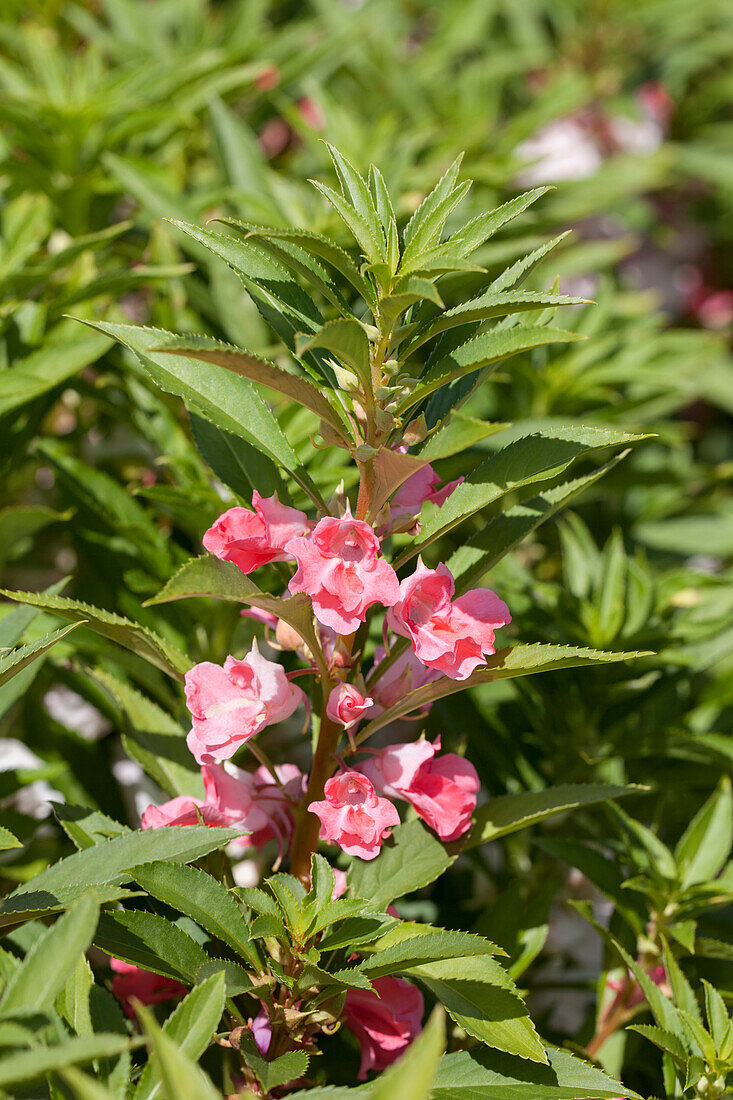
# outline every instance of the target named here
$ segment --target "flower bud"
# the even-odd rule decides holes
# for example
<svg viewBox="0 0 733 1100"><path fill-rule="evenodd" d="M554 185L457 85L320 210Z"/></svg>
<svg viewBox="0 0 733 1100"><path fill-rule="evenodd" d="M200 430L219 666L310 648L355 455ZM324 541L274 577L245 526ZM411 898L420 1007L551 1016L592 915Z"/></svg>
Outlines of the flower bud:
<svg viewBox="0 0 733 1100"><path fill-rule="evenodd" d="M410 446L414 445L421 442L426 438L428 430L425 417L422 412L419 416L408 424L403 433L402 442Z"/></svg>

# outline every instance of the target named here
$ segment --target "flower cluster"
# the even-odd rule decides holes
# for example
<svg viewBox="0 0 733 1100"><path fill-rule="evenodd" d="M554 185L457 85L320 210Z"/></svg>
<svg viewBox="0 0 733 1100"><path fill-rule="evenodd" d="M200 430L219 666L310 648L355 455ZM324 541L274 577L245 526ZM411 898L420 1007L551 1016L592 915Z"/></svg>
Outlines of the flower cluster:
<svg viewBox="0 0 733 1100"><path fill-rule="evenodd" d="M479 778L473 766L458 754L441 752L440 739L404 741L376 749L364 746L375 718L383 727L396 707L396 718L422 719L447 681L466 681L495 651L495 632L510 622L509 609L493 592L480 588L456 596L456 582L445 564L430 569L420 559L413 573L401 579L383 553L383 541L398 530L417 529L422 504L441 505L458 483L443 486L428 465L403 483L379 517L379 527L353 516L349 508L311 523L303 511L253 493L253 509L234 507L225 512L204 535L204 548L248 574L271 562L292 563L288 594L308 595L314 619L308 642L278 614L274 597L268 609L242 612L265 625L270 647L291 652L306 664L292 671L261 653L255 640L245 657L228 656L222 665L206 661L195 666L185 677L186 702L192 718L187 744L201 771L204 797L180 796L143 812L143 828L191 824L234 827L243 835L238 844L258 847L275 840L280 859L297 846L298 821L319 820L313 842L335 843L349 858L373 860L400 819L396 803L405 802L445 842L455 841L468 831L479 794ZM374 983L376 992L348 991L343 1017L362 1048L361 1076L394 1060L419 1030L424 1006L418 989L401 979L385 977ZM292 678L302 675L317 677L319 684L320 741L330 749L308 777L294 763L271 765L260 744L250 743L267 728L290 719L302 703L309 718L311 700ZM362 667L366 633L360 630L374 607L384 608L383 645L375 650L368 671ZM251 772L234 766L230 759L247 744L261 763ZM338 893L347 887L340 871ZM343 733L348 743L338 750Z"/></svg>

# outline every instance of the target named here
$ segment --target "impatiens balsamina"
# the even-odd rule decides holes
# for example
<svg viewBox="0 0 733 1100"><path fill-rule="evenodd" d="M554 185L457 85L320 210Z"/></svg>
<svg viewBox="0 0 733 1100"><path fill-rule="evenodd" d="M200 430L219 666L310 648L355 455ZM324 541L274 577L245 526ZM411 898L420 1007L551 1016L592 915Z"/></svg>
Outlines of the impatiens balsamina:
<svg viewBox="0 0 733 1100"><path fill-rule="evenodd" d="M324 1078L313 1056L327 1034L353 1055L353 1077L381 1071L401 1055L422 1030L425 990L445 1004L457 1027L450 1040L462 1049L478 1042L545 1064L548 1058L510 973L491 957L503 952L484 937L404 920L394 902L430 884L481 831L480 781L465 749L460 707L426 740L424 724L438 725L432 702L496 677L552 667L552 656L497 649L496 635L511 623L509 607L480 581L516 541L515 530L495 532L502 487L540 492L577 457L614 444L606 431L564 429L563 467L555 449L542 462L543 432L515 440L495 480L484 453L465 444L467 419L453 438L453 414L502 358L573 337L546 324L547 312L573 299L513 289L536 259L518 262L499 289L470 257L494 232L540 197L540 189L474 219L447 240L443 228L466 192L454 163L406 225L398 225L384 181L374 168L366 181L330 146L342 194L316 182L354 236L360 252L351 254L318 234L225 220L228 232L177 225L232 266L282 343L272 363L207 336L187 337L122 325L108 326L164 388L185 398L209 441L204 458L233 492L223 513L200 535L206 553L183 565L151 603L214 596L237 605L210 630L194 666L164 638L141 627L135 637L156 666L185 681L188 759L178 738L142 728L130 742L170 798L144 810L140 840L170 841L171 858L118 866L111 883L134 879L149 895L134 916L153 930L176 905L188 923L175 928L175 960L158 963L159 976L134 968L157 956L131 931L115 935L115 991L125 1005L178 996L178 976L198 990L220 977L221 1009L209 1028L227 1063L222 1078L232 1095L282 1096L284 1086L317 1086ZM465 276L478 294L465 314L454 298ZM461 542L465 529L440 561L447 535L468 520L475 526ZM267 494L243 492L245 477L268 485ZM572 664L590 663L586 651L576 650ZM288 399L301 407L292 418L283 405ZM588 1084L598 1097L618 1095ZM189 852L183 837L199 837Z"/></svg>

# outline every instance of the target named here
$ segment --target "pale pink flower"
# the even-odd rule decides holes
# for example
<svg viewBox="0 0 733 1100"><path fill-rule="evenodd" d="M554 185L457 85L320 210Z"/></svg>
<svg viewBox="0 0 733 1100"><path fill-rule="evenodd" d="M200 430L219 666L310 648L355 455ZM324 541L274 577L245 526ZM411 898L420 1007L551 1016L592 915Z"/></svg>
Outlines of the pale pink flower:
<svg viewBox="0 0 733 1100"><path fill-rule="evenodd" d="M380 675L371 689L374 701L369 717L374 717L400 702L412 691L440 679L440 674L437 670L428 668L420 662L412 649L407 649ZM378 647L374 655L374 669L378 668L386 655L383 647ZM431 702L409 713L415 717L424 716L430 710Z"/></svg>
<svg viewBox="0 0 733 1100"><path fill-rule="evenodd" d="M326 713L331 720L342 726L347 730L358 724L365 712L369 710L373 703L373 699L368 696L364 696L353 684L338 683L332 690L329 696Z"/></svg>
<svg viewBox="0 0 733 1100"><path fill-rule="evenodd" d="M387 799L378 797L370 780L363 774L353 771L343 771L326 782L323 801L310 803L308 810L320 818L321 824L320 836L322 840L337 842L346 853L368 860L376 857L391 827L399 824L399 816L396 809Z"/></svg>
<svg viewBox="0 0 733 1100"><path fill-rule="evenodd" d="M390 607L399 597L399 585L394 570L380 555L380 542L370 524L353 519L348 510L344 518L328 517L321 520L308 538L295 538L289 544L289 550L297 560L298 568L289 585L291 593L304 592L311 596L315 615L319 622L343 635L352 634L365 619L367 608L376 602Z"/></svg>
<svg viewBox="0 0 733 1100"><path fill-rule="evenodd" d="M287 560L293 556L287 551L287 545L290 540L305 533L307 529L307 518L305 513L280 503L276 495L264 499L255 491L253 495L254 513L243 507L233 507L220 516L203 537L203 546L221 559L233 562L247 575L259 567L274 561Z"/></svg>
<svg viewBox="0 0 733 1100"><path fill-rule="evenodd" d="M337 868L333 868L334 880L334 888L332 896L332 900L336 900L342 896L346 891L347 887L347 877L345 872Z"/></svg>
<svg viewBox="0 0 733 1100"><path fill-rule="evenodd" d="M275 839L282 854L294 831L294 808L305 790L306 778L295 764L283 764L275 767L277 781L263 765L250 774L229 764L227 769L220 765L204 765L201 769L205 791L205 800L182 795L158 806L149 806L142 815L142 829L174 825L195 825L201 822L209 826L240 827L246 834L246 845L261 848L271 839Z"/></svg>
<svg viewBox="0 0 733 1100"><path fill-rule="evenodd" d="M645 1002L645 994L632 973L628 972L620 977L608 978L607 983L608 988L616 994L614 1004L621 1000L628 1009ZM665 995L671 997L672 991L667 978L665 967L660 964L647 971L647 975L654 984L658 986Z"/></svg>
<svg viewBox="0 0 733 1100"><path fill-rule="evenodd" d="M370 1070L380 1071L387 1067L401 1055L421 1031L424 1011L424 999L419 989L404 979L389 976L376 979L373 983L374 991L347 990L344 1009L346 1025L358 1040L361 1050L360 1080L364 1080Z"/></svg>
<svg viewBox="0 0 733 1100"><path fill-rule="evenodd" d="M187 989L181 983L170 978L158 975L114 957L110 957L110 965L114 974L112 981L112 991L120 1002L127 1016L134 1020L135 1014L130 1002L134 998L147 1006L187 994Z"/></svg>
<svg viewBox="0 0 733 1100"><path fill-rule="evenodd" d="M294 830L294 810L306 789L306 777L295 764L286 763L275 766L277 782L265 766L261 766L250 775L243 773L250 788L253 806L258 815L257 821L250 817L251 835L247 837L247 843L260 849L270 839L276 839L281 856L289 844Z"/></svg>
<svg viewBox="0 0 733 1100"><path fill-rule="evenodd" d="M239 747L267 726L282 721L291 715L304 698L302 691L288 680L282 666L268 660L260 654L255 641L249 654L241 661L229 655L223 667L209 662L197 664L185 676L187 705L193 717L192 729L187 738L187 744L198 763L211 763L232 757Z"/></svg>
<svg viewBox="0 0 733 1100"><path fill-rule="evenodd" d="M399 488L390 502L390 511L392 526L407 517L417 517L425 503L433 503L439 508L465 478L461 477L441 486L441 479L431 465L427 464L410 476Z"/></svg>
<svg viewBox="0 0 733 1100"><path fill-rule="evenodd" d="M455 840L469 830L480 784L476 770L470 762L455 754L436 755L440 748L439 738L432 744L425 739L410 743L396 744L375 752L361 767L376 788L389 797L403 799L411 804L421 818L446 842Z"/></svg>
<svg viewBox="0 0 733 1100"><path fill-rule="evenodd" d="M419 660L425 665L457 680L464 680L494 652L494 631L512 621L507 605L488 589L474 589L454 600L455 583L449 569L442 563L433 571L419 561L415 573L400 584L400 599L388 610L387 623L393 631L409 639Z"/></svg>

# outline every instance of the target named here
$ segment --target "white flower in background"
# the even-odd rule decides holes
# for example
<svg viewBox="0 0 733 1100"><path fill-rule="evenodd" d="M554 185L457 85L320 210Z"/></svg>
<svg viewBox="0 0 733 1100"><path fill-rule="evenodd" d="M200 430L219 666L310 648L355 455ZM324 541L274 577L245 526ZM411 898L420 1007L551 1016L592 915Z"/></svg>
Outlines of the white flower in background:
<svg viewBox="0 0 733 1100"><path fill-rule="evenodd" d="M2 801L1 808L6 809L10 808L37 820L48 817L52 812L51 802L64 802L63 794L51 787L47 780L36 780L20 788ZM0 739L0 772L20 770L38 770L44 766L43 760L18 740L13 738Z"/></svg>
<svg viewBox="0 0 733 1100"><path fill-rule="evenodd" d="M140 764L121 754L112 764L112 774L120 787L123 801L130 817L137 822L146 808L153 803L157 803L160 797L160 790L157 786L146 774Z"/></svg>
<svg viewBox="0 0 733 1100"><path fill-rule="evenodd" d="M63 684L57 684L48 690L43 697L44 706L51 718L77 733L86 740L93 742L112 731L112 726L100 711L76 692Z"/></svg>
<svg viewBox="0 0 733 1100"><path fill-rule="evenodd" d="M592 134L577 119L567 117L549 123L515 149L515 156L530 163L517 174L516 181L519 187L532 187L542 184L565 180L585 179L595 174L602 163L601 153Z"/></svg>

